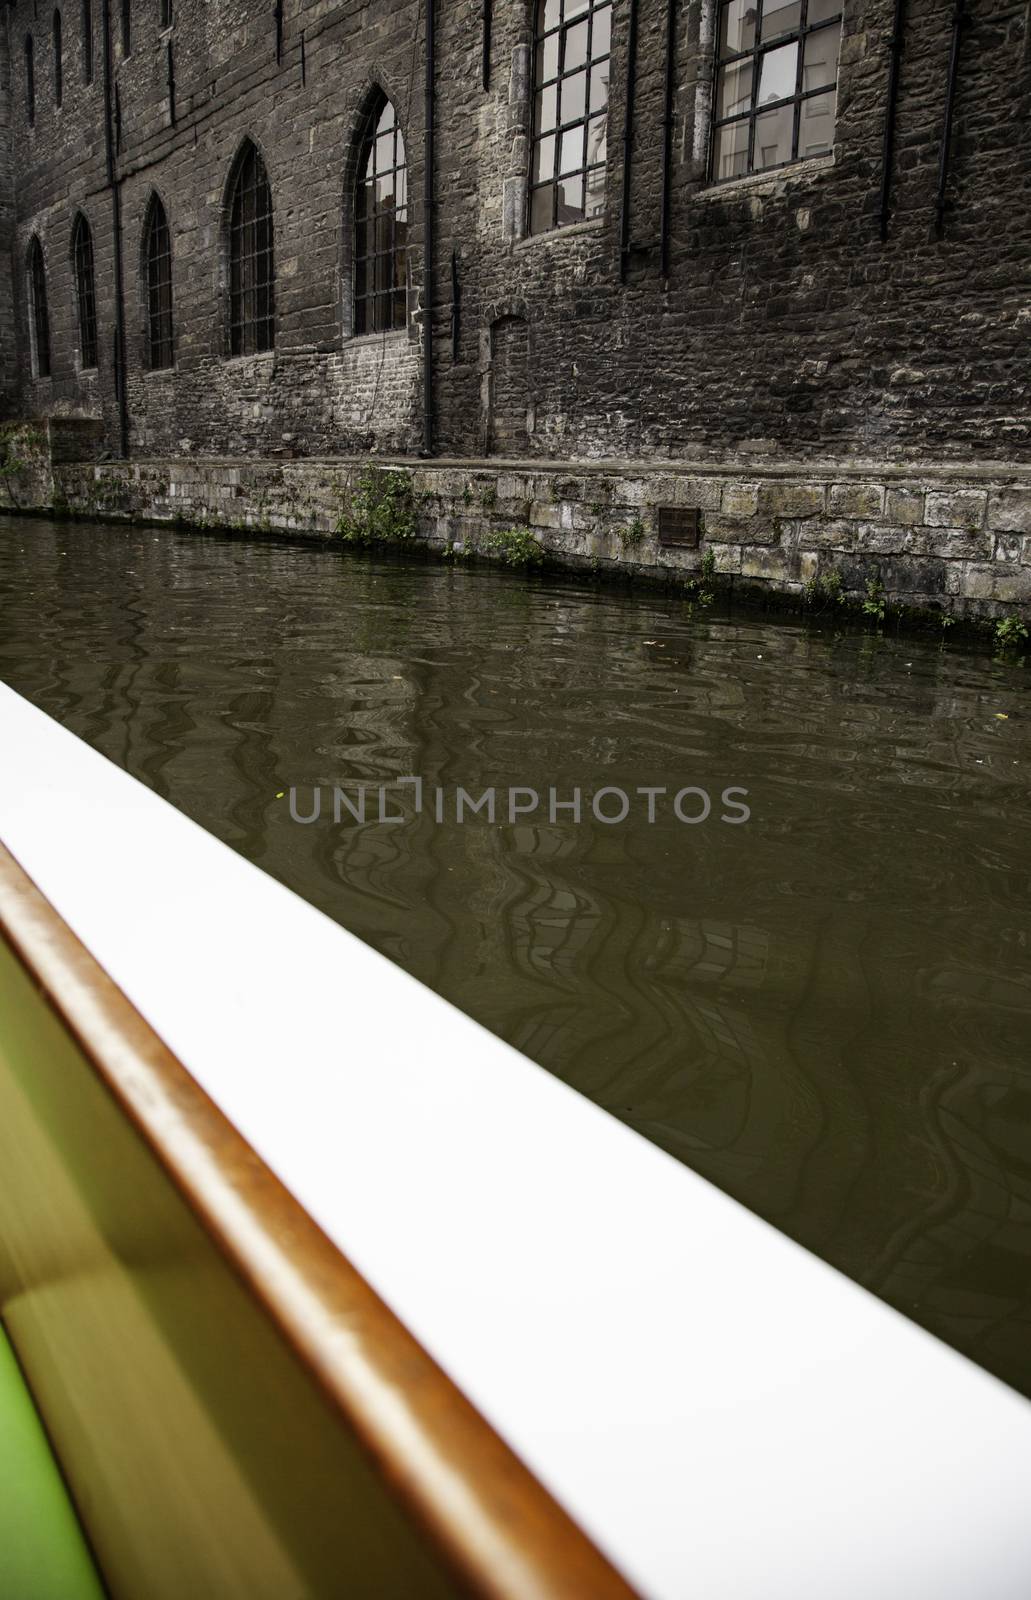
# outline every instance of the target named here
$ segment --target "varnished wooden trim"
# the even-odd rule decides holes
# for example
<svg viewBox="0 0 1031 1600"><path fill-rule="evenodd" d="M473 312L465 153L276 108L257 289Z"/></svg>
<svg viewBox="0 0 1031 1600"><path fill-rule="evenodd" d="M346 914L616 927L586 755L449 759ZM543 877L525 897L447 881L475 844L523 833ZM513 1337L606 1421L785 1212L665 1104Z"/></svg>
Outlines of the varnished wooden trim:
<svg viewBox="0 0 1031 1600"><path fill-rule="evenodd" d="M472 1595L501 1600L625 1600L636 1593L464 1396L227 1120L66 924L9 852L0 843L0 932L211 1236L380 1468L398 1498Z"/></svg>

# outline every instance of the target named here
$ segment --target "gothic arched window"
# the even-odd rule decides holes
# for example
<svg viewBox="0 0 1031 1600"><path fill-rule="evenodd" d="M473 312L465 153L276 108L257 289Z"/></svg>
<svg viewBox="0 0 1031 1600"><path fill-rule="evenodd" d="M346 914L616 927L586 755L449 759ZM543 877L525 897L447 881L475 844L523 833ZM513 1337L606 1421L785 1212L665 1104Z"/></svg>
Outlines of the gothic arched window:
<svg viewBox="0 0 1031 1600"><path fill-rule="evenodd" d="M230 351L233 356L263 352L273 348L275 300L272 199L265 166L255 146L248 141L238 158L231 191L229 231Z"/></svg>
<svg viewBox="0 0 1031 1600"><path fill-rule="evenodd" d="M37 378L49 378L51 371L50 338L45 266L42 248L38 237L33 237L29 248L28 267L28 284L32 331L32 348L34 373Z"/></svg>
<svg viewBox="0 0 1031 1600"><path fill-rule="evenodd" d="M147 359L149 367L155 370L169 368L173 365L172 270L170 235L166 213L160 198L155 193L150 201L145 222L143 251L146 279L147 311Z"/></svg>
<svg viewBox="0 0 1031 1600"><path fill-rule="evenodd" d="M530 233L535 234L600 215L604 210L612 0L537 0L535 13L533 125L529 218Z"/></svg>
<svg viewBox="0 0 1031 1600"><path fill-rule="evenodd" d="M72 250L78 314L80 360L82 369L92 369L97 367L97 336L93 241L89 225L85 217L79 214L74 225Z"/></svg>
<svg viewBox="0 0 1031 1600"><path fill-rule="evenodd" d="M357 335L406 327L408 319L407 290L408 216L407 170L404 140L391 102L381 95L371 109L359 154L355 200L354 290L354 330Z"/></svg>

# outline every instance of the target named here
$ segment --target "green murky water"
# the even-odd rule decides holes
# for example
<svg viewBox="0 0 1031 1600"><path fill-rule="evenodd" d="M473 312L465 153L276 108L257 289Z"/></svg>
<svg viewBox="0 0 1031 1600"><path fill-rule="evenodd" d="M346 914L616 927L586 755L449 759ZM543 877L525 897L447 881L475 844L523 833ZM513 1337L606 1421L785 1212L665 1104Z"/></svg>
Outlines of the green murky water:
<svg viewBox="0 0 1031 1600"><path fill-rule="evenodd" d="M928 643L690 612L676 600L483 569L396 563L325 549L0 518L0 676L214 833L504 1037L812 1249L1029 1394L1031 1381L1031 671ZM397 824L332 815L331 789L388 784L412 774L425 782L421 816L410 787L387 800ZM670 797L687 786L710 792L714 813L697 826L677 820ZM598 822L590 798L604 786L633 798L625 822ZM493 785L499 812L454 821L457 788L477 796ZM747 789L748 823L720 822L725 787ZM277 794L294 787L301 813L323 792L321 819L301 826ZM511 787L540 793L538 812L507 821ZM564 801L582 790L582 816L548 811L548 790ZM639 787L664 788L651 823ZM439 786L447 820L432 815Z"/></svg>

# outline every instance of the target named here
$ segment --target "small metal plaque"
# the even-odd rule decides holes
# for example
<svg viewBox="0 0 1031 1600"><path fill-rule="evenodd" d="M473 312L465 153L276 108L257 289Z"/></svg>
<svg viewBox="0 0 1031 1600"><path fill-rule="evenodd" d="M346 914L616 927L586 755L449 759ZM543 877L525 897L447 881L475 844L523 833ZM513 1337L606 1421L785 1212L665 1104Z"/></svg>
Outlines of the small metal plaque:
<svg viewBox="0 0 1031 1600"><path fill-rule="evenodd" d="M658 541L660 548L698 548L700 534L698 510L676 507L660 507L658 511Z"/></svg>

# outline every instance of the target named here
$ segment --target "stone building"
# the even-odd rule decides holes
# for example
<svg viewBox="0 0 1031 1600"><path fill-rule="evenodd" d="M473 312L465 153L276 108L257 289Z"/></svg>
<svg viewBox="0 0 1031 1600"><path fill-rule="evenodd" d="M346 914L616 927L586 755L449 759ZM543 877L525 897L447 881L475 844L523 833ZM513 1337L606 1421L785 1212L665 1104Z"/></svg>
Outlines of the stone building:
<svg viewBox="0 0 1031 1600"><path fill-rule="evenodd" d="M721 570L797 588L835 563L854 587L867 573L911 598L1006 610L1031 598L1031 450L1027 356L1031 314L1031 30L1026 0L555 0L352 0L6 0L0 37L0 399L7 417L95 418L110 457L165 462L392 456L466 462L463 491L477 462L518 459L525 473L492 478L481 499L511 524L515 510L573 555L629 559L618 529L643 528L637 563L691 567L707 545ZM455 474L421 467L451 538L462 520ZM168 514L167 472L154 494L129 508ZM689 512L678 532L662 538L663 507ZM305 522L288 495L270 520ZM230 485L237 500L249 497L247 471ZM326 521L316 484L309 520Z"/></svg>

